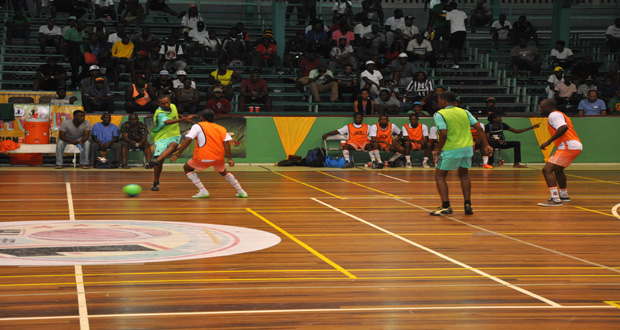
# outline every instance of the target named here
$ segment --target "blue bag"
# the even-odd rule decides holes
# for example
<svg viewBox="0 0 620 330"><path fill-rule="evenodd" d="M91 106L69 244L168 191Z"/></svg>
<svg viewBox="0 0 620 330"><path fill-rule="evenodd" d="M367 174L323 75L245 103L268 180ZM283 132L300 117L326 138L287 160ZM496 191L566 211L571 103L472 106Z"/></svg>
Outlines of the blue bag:
<svg viewBox="0 0 620 330"><path fill-rule="evenodd" d="M342 157L332 157L328 155L327 155L325 159L324 166L326 167L339 168L343 167L346 163L346 160Z"/></svg>

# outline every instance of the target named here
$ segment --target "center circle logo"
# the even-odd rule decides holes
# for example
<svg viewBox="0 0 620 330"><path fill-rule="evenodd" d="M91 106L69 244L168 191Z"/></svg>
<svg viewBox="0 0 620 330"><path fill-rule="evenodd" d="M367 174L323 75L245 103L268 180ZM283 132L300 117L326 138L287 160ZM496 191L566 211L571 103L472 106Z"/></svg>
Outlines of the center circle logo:
<svg viewBox="0 0 620 330"><path fill-rule="evenodd" d="M216 257L251 252L268 248L278 244L282 240L277 235L259 230L234 226L180 222L147 221L99 220L90 221L29 221L0 223L0 264L8 266L50 266L91 265L160 262Z"/></svg>

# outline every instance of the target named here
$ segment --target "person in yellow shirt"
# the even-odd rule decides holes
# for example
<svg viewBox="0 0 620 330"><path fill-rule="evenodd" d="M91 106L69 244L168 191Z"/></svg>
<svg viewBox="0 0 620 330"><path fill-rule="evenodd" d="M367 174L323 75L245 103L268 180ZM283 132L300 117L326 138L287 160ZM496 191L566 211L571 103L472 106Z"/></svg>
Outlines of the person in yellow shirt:
<svg viewBox="0 0 620 330"><path fill-rule="evenodd" d="M186 137L179 148L170 159L171 162L176 161L181 153L196 139L193 156L184 166L184 170L187 176L199 190L198 194L194 195L193 198L204 198L210 196L209 191L203 185L195 171L201 171L211 167L227 180L237 191L236 197L243 198L247 198L248 196L232 173L228 172L225 167L225 156L228 160L228 165L232 168L235 164L231 156L231 150L229 141L233 140L224 127L214 123L215 113L211 110L207 109L199 113L203 120L197 124L193 125Z"/></svg>
<svg viewBox="0 0 620 330"><path fill-rule="evenodd" d="M114 62L115 68L114 72L115 76L115 81L119 81L118 77L120 70L120 64L124 65L126 70L133 55L134 45L131 41L129 33L124 33L121 40L114 43L112 48L111 55Z"/></svg>

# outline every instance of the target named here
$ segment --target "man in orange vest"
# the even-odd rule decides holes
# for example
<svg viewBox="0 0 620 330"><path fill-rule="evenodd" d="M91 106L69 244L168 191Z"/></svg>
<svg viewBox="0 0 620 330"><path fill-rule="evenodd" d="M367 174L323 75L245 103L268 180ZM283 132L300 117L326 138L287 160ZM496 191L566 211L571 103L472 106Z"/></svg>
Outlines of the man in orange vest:
<svg viewBox="0 0 620 330"><path fill-rule="evenodd" d="M229 143L232 139L224 127L214 123L215 113L211 110L207 109L202 111L199 115L205 120L193 125L177 152L170 158L171 162L176 161L181 153L196 139L193 156L184 166L184 170L187 176L199 190L198 194L194 195L193 198L205 198L211 196L200 180L194 170L201 171L213 166L214 170L226 179L237 191L236 197L247 199L248 195L243 189L232 173L228 172L225 167L225 162L224 155L228 160L228 164L231 168L236 164L232 159L230 145Z"/></svg>
<svg viewBox="0 0 620 330"><path fill-rule="evenodd" d="M557 110L557 102L552 99L545 99L540 104L540 111L541 115L548 118L548 126L551 136L548 140L540 145L540 149L544 150L553 142L557 148L556 152L549 158L542 171L552 196L546 202L538 203L539 206L549 207L550 206L562 206L564 202L570 202L571 200L567 191L567 179L564 171L582 151L583 147L569 117Z"/></svg>
<svg viewBox="0 0 620 330"><path fill-rule="evenodd" d="M380 150L382 149L388 152L393 151L396 153L388 160L392 162L398 158L403 154L404 149L398 142L398 137L401 133L400 128L394 124L389 123L389 117L384 114L379 116L379 122L376 124L371 126L369 135L371 140L372 148L370 155L373 169L380 169L384 167L380 155ZM396 137L394 142L393 136Z"/></svg>
<svg viewBox="0 0 620 330"><path fill-rule="evenodd" d="M339 129L323 134L323 141L329 136L340 134L343 135L348 135L348 139L346 143L343 147L343 156L347 163L341 168L354 168L354 163L350 157L350 151L362 150L371 151L371 146L368 138L369 130L369 126L363 122L363 114L360 112L356 112L353 117L355 122L346 125Z"/></svg>
<svg viewBox="0 0 620 330"><path fill-rule="evenodd" d="M406 167L411 169L411 160L410 155L412 150L417 150L421 151L424 150L424 156L422 164L423 168L430 168L428 162L431 149L429 143L428 127L424 124L419 123L419 117L415 112L409 115L410 123L403 126L402 131L403 136L402 138L405 149Z"/></svg>

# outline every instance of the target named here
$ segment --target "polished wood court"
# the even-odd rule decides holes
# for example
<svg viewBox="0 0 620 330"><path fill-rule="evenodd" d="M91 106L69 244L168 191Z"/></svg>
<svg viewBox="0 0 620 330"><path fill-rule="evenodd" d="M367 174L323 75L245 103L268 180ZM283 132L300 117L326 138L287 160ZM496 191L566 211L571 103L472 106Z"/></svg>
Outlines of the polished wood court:
<svg viewBox="0 0 620 330"><path fill-rule="evenodd" d="M146 220L177 221L246 227L274 233L283 241L265 250L220 257L167 262L88 266L24 267L0 265L0 329L210 329L231 328L286 329L619 329L620 321L620 220L611 211L620 201L620 173L617 167L573 167L567 171L572 202L554 209L535 205L549 196L538 167L523 169L472 170L474 215L464 216L458 180L453 174L449 182L454 215L442 217L430 217L427 212L439 205L432 170L303 169L254 166L237 166L231 170L251 197L236 200L233 187L211 170L199 175L211 194L210 199L192 200L195 188L179 167L165 166L159 192L149 191L153 173L144 169L108 170L0 168L0 222L40 220ZM120 190L127 183L138 183L146 190L136 198L125 197ZM0 249L6 243L0 235Z"/></svg>

